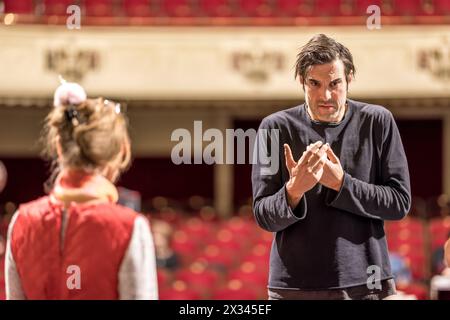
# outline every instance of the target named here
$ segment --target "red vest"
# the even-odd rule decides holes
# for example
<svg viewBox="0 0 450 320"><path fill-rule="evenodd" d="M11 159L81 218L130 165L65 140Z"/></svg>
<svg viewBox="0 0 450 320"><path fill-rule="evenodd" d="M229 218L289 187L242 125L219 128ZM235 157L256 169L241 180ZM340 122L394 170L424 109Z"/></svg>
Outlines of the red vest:
<svg viewBox="0 0 450 320"><path fill-rule="evenodd" d="M109 203L85 204L73 204L67 210L66 215L68 219L62 251L60 245L61 222L63 206L52 202L48 196L20 206L18 215L13 228L11 243L11 247L25 295L29 299L118 299L118 274L121 263L130 240L135 219L138 215L133 211L119 205ZM74 288L75 280L79 273L80 289Z"/></svg>

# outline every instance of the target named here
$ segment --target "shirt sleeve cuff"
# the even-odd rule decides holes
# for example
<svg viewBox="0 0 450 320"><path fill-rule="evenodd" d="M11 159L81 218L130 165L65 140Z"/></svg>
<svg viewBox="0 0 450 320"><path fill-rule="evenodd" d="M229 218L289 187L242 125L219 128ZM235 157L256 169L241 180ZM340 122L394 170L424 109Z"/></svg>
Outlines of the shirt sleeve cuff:
<svg viewBox="0 0 450 320"><path fill-rule="evenodd" d="M307 209L306 194L303 195L298 204L294 210L292 210L288 203L286 185L285 187L284 185L283 190L284 203L290 215L300 220L304 219L306 217Z"/></svg>
<svg viewBox="0 0 450 320"><path fill-rule="evenodd" d="M344 171L343 182L339 191L336 191L332 189L328 189L328 192L327 192L325 201L327 206L335 206L338 201L343 193L343 190L348 187L350 176L345 172Z"/></svg>

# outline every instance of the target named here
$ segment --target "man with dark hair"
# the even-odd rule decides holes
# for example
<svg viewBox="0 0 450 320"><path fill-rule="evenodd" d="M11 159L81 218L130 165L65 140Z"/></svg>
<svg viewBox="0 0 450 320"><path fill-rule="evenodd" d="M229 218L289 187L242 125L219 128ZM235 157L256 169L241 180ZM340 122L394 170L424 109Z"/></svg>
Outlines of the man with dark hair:
<svg viewBox="0 0 450 320"><path fill-rule="evenodd" d="M275 174L263 174L263 165L257 161L253 166L252 176L254 213L257 223L264 229L275 233L270 256L269 299L382 299L396 293L389 260L383 220L401 220L409 211L411 202L410 185L407 161L399 132L391 112L383 107L347 99L347 91L355 72L352 55L346 47L325 35L316 35L304 46L298 55L295 74L299 79L305 93L305 104L269 115L261 121L260 130L279 130L278 154L285 164ZM274 144L269 139L264 145Z"/></svg>

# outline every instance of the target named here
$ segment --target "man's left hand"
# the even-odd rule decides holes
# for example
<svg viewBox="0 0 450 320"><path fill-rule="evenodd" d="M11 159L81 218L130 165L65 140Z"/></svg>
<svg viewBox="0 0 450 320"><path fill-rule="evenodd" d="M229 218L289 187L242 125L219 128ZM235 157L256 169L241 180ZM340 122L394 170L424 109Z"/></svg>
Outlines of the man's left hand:
<svg viewBox="0 0 450 320"><path fill-rule="evenodd" d="M342 185L344 176L344 172L342 168L341 164L337 156L336 156L331 148L328 148L327 153L328 158L325 163L323 169L323 174L319 182L320 183L325 186L336 191L339 191Z"/></svg>

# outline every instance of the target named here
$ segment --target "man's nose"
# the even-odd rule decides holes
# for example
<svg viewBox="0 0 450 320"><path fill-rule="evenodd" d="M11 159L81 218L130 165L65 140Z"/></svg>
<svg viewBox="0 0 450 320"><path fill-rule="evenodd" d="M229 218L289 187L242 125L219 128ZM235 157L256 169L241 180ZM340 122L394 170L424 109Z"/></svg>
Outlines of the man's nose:
<svg viewBox="0 0 450 320"><path fill-rule="evenodd" d="M322 93L322 99L325 101L330 101L331 99L331 91L328 89L324 89Z"/></svg>

